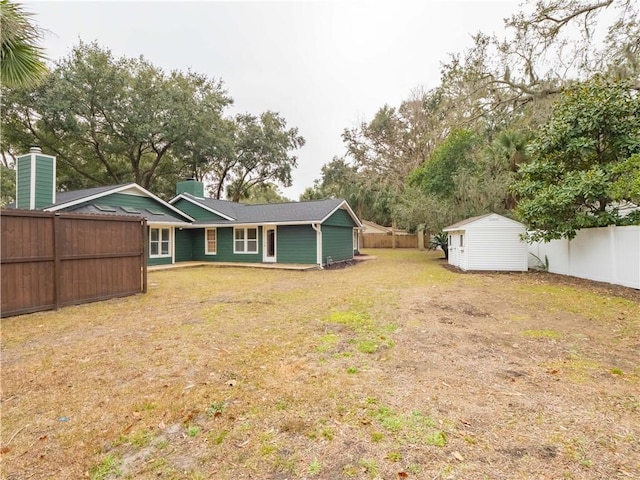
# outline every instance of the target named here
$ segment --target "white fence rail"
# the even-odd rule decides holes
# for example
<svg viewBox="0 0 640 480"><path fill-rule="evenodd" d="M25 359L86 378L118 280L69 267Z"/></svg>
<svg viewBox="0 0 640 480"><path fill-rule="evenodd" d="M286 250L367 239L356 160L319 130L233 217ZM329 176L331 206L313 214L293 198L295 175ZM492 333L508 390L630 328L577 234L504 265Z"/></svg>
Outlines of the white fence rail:
<svg viewBox="0 0 640 480"><path fill-rule="evenodd" d="M543 262L548 258L549 272L604 282L640 289L640 226L628 226L616 227L609 227L584 229L577 232L576 237L570 241L565 239L552 241L547 243L535 243L529 245L529 266L540 265L536 257Z"/></svg>

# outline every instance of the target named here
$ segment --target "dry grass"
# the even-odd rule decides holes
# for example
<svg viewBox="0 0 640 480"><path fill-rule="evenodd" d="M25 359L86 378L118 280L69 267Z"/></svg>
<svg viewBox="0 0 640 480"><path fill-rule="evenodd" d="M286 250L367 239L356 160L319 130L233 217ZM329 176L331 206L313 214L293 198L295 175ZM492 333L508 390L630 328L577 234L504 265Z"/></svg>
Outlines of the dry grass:
<svg viewBox="0 0 640 480"><path fill-rule="evenodd" d="M592 284L575 285L547 274L460 274L447 270L434 252L372 251L378 259L340 270L301 272L206 267L150 273L149 294L2 320L2 478L8 479L139 479L291 479L295 478L564 479L640 478L640 308L633 292L625 298Z"/></svg>

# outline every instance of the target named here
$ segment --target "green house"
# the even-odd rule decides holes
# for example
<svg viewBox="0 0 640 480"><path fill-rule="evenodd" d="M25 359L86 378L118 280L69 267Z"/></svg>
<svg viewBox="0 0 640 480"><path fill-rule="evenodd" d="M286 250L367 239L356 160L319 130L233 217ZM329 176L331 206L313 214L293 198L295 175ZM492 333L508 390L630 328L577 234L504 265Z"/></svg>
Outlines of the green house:
<svg viewBox="0 0 640 480"><path fill-rule="evenodd" d="M16 208L96 214L141 216L146 219L148 228L148 264L152 266L196 261L213 262L302 264L322 267L331 263L351 260L357 251L359 231L363 226L346 201L337 199L276 204L252 205L205 198L203 183L191 180L177 183L175 198L167 202L135 183L64 192L55 192L55 157L45 155L36 147L29 154L18 157L16 172L17 177Z"/></svg>
<svg viewBox="0 0 640 480"><path fill-rule="evenodd" d="M176 261L244 262L253 263L311 264L321 267L331 263L351 260L358 248L357 235L362 225L346 201L341 199L256 205L238 203L202 197L202 186L200 182L191 181L178 184L178 195L168 202L195 219L191 226L176 231Z"/></svg>

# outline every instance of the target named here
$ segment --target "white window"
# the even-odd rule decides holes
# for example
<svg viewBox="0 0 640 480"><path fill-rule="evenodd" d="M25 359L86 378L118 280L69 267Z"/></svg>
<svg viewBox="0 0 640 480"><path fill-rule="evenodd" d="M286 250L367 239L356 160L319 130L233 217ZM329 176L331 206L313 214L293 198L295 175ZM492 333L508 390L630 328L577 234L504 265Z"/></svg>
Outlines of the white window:
<svg viewBox="0 0 640 480"><path fill-rule="evenodd" d="M459 239L459 245L460 247L464 247L464 235L462 234L460 234Z"/></svg>
<svg viewBox="0 0 640 480"><path fill-rule="evenodd" d="M209 228L205 230L205 255L215 255L217 252L217 233L216 228Z"/></svg>
<svg viewBox="0 0 640 480"><path fill-rule="evenodd" d="M151 227L149 230L150 233L149 238L149 257L167 257L171 256L171 232L169 228L155 228Z"/></svg>
<svg viewBox="0 0 640 480"><path fill-rule="evenodd" d="M234 253L258 253L258 239L257 228L234 228Z"/></svg>

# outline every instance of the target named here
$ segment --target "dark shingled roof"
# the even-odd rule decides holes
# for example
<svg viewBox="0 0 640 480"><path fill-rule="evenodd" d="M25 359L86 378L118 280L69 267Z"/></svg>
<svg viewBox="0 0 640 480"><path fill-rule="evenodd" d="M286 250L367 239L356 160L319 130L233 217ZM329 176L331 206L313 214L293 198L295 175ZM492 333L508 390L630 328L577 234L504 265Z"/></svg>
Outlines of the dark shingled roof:
<svg viewBox="0 0 640 480"><path fill-rule="evenodd" d="M127 184L121 184L119 185L104 186L85 189L71 191L65 192L56 192L56 202L44 208L47 208L63 204L102 193L125 186Z"/></svg>
<svg viewBox="0 0 640 480"><path fill-rule="evenodd" d="M147 219L147 222L154 223L180 223L178 224L192 223L186 218L179 218L166 213L160 214L154 214L141 207L140 214L128 212L119 206L109 204L109 207L113 208L116 212L107 212L96 207L96 205L102 205L101 194L107 195L112 191L120 189L123 187L140 187L136 184L118 184L120 185L103 186L65 192L56 192L56 202L44 208L45 209L61 206L74 202L79 202L97 195L99 196L93 200L85 200L90 203L83 203L77 206L66 207L65 211L72 211L78 213L103 214L137 216L141 216Z"/></svg>
<svg viewBox="0 0 640 480"><path fill-rule="evenodd" d="M168 223L185 224L190 223L186 219L182 220L164 213L160 214L154 214L143 208L139 208L140 213L131 213L124 210L121 207L109 205L109 207L116 211L108 212L98 209L95 204L85 204L75 208L72 207L67 211L77 213L81 213L109 215L119 215L137 217L145 217L148 223ZM99 198L97 202L100 206Z"/></svg>
<svg viewBox="0 0 640 480"><path fill-rule="evenodd" d="M229 221L218 221L214 222L205 220L195 222L195 224L220 223L241 224L249 223L312 222L319 222L323 220L337 208L345 202L343 199L335 199L301 202L295 202L251 205L213 199L196 197L184 192L182 195L202 205L233 219Z"/></svg>

